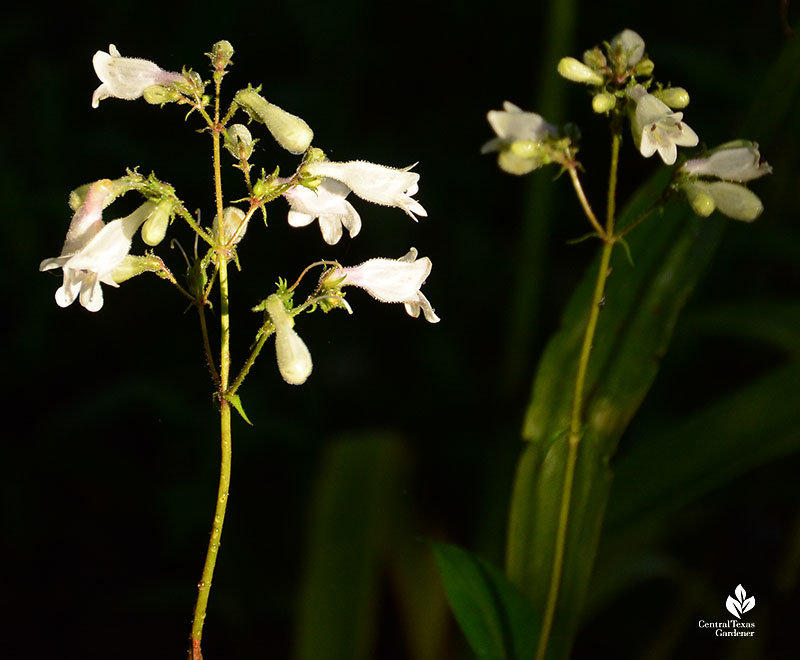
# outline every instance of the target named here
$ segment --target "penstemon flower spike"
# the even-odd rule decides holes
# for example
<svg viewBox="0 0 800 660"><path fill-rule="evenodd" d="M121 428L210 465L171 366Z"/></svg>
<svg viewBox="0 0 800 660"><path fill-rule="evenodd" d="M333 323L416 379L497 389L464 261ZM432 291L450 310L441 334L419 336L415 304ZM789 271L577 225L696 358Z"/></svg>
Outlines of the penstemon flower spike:
<svg viewBox="0 0 800 660"><path fill-rule="evenodd" d="M414 219L428 214L416 198L420 176L409 167L397 169L358 160L343 162L328 161L321 150L311 146L315 133L303 119L266 100L252 83L235 93L226 115L220 114L222 83L235 51L228 41L220 41L210 49L211 80L185 67L181 73L166 71L151 61L123 56L114 45L93 55L92 63L100 82L91 99L95 109L103 99L144 100L162 106L170 101L189 105L203 121L210 137L215 207L210 228L189 212L172 187L152 174L146 178L134 170L117 179L102 179L73 191L68 200L74 213L60 255L40 262L40 270L63 269L63 283L56 293L56 303L64 308L78 298L82 306L93 313L104 307L102 284L113 286L143 272L154 272L192 302L199 316L200 333L219 409L222 458L213 527L197 595L192 628L190 659L202 660L202 634L226 509L231 465L231 409L237 410L248 423L239 390L266 343L274 334L276 359L281 377L288 385L303 385L312 373L311 353L293 327L296 314L340 307L352 312L339 287L353 283L386 301L403 303L408 313L416 317L421 311L429 322L439 321L420 288L431 269L430 259L417 259L415 249L399 260L375 260L351 269L341 269L336 287L319 283L304 303L296 307L292 300L299 282L287 289L285 279L253 309L266 313L237 376L232 375L230 307L231 261L241 268L237 251L241 241L261 238L257 228L248 229L253 213L276 199L283 196L289 204L288 224L297 228L318 220L324 242L335 246L345 228L352 239L360 233L361 217L347 199L350 192L363 200L400 209ZM158 248L182 220L208 250L191 259L183 285L151 249L140 255L129 254L139 239L149 248ZM281 178L276 167L261 169L263 175L253 182L250 177L255 143L269 135L280 148L303 156L293 177ZM221 147L233 155L233 167L241 171L248 194L231 206L223 206ZM142 197L139 207L128 216L105 223L102 216L116 199L131 192ZM220 294L218 349L205 318L211 290L216 286ZM338 263L330 259L316 263L328 266Z"/></svg>

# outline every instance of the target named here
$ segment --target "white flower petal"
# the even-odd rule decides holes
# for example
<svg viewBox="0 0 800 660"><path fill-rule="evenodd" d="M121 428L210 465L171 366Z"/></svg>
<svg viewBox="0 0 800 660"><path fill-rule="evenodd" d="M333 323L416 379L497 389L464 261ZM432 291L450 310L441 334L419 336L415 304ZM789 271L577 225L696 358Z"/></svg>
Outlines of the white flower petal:
<svg viewBox="0 0 800 660"><path fill-rule="evenodd" d="M93 58L93 67L102 84L95 90L92 100L92 107L97 108L101 100L111 97L127 100L132 100L141 97L145 89L153 85L168 85L183 79L183 74L165 71L153 62L143 59L121 57L113 43L109 48L109 53L97 51Z"/></svg>
<svg viewBox="0 0 800 660"><path fill-rule="evenodd" d="M408 314L417 318L421 308L427 321L434 323L440 321L426 297L421 293L420 289L431 271L432 265L429 258L417 259L417 249L411 248L409 252L399 259L374 258L356 267L332 269L326 277L333 282L342 281L336 286L358 286L380 301L392 303L403 303Z"/></svg>

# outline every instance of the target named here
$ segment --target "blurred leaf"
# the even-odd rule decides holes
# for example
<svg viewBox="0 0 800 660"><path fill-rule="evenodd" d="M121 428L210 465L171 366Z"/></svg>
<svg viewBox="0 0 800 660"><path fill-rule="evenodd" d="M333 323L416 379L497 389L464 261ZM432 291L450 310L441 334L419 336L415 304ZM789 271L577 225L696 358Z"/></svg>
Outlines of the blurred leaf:
<svg viewBox="0 0 800 660"><path fill-rule="evenodd" d="M800 360L800 302L792 300L788 301L773 301L747 300L696 311L683 322L682 326L686 332L704 332L760 341L784 351L795 360Z"/></svg>
<svg viewBox="0 0 800 660"><path fill-rule="evenodd" d="M363 660L371 655L378 611L379 563L386 550L399 490L398 483L406 463L404 452L399 442L389 437L367 436L345 439L329 447L322 459L311 507L305 574L301 584L295 641L295 659L300 660Z"/></svg>
<svg viewBox="0 0 800 660"><path fill-rule="evenodd" d="M411 660L441 660L445 655L445 648L451 620L446 597L436 563L428 545L412 536L409 524L409 534L393 539L390 551L390 565L393 588L409 651L407 657Z"/></svg>
<svg viewBox="0 0 800 660"><path fill-rule="evenodd" d="M615 486L609 504L607 525L612 529L661 514L672 512L759 466L800 449L800 408L797 404L797 393L800 389L800 364L792 364L775 370L757 381L714 403L700 412L665 429L655 431L634 446L615 463Z"/></svg>
<svg viewBox="0 0 800 660"><path fill-rule="evenodd" d="M699 220L688 216L683 208L672 204L661 217L651 217L629 240L636 264L631 267L623 250L616 250L612 258L612 273L606 289L606 303L600 316L586 383L586 427L577 461L562 580L551 645L557 657L567 657L593 564L611 479L608 462L622 434L652 382L682 305L712 256L724 224L718 219ZM523 434L529 442L520 459L512 502L507 562L509 576L533 601L534 606L542 612L549 588L567 448L566 430L568 426L577 363L598 265L594 261L566 308L561 329L549 342L537 373L532 401L527 414ZM621 225L630 220L647 201L658 197L670 173L661 172L648 182L620 217Z"/></svg>
<svg viewBox="0 0 800 660"><path fill-rule="evenodd" d="M459 547L443 543L433 543L433 548L449 601L457 620L471 647L480 660L531 660L535 651L541 617L526 598L505 576L502 571L486 560Z"/></svg>

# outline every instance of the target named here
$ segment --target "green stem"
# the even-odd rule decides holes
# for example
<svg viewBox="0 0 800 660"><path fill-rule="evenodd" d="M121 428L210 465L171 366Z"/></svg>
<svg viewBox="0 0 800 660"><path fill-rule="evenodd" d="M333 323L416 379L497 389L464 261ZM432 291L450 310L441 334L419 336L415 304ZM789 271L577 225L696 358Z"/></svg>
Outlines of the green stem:
<svg viewBox="0 0 800 660"><path fill-rule="evenodd" d="M539 660L544 659L549 641L558 600L566 547L566 540L574 478L580 442L582 437L584 392L587 371L600 310L603 304L605 287L609 272L610 259L616 240L614 236L614 219L620 137L619 132L614 130L613 134L608 196L606 227L601 229L604 242L587 324L579 357L571 411L567 453L562 494L559 510L551 576L540 635L535 658ZM591 210L582 198L582 203L588 215Z"/></svg>
<svg viewBox="0 0 800 660"><path fill-rule="evenodd" d="M601 238L607 237L605 231L597 219L587 199L579 179L575 165L571 165L567 167L576 193L583 209L589 221Z"/></svg>
<svg viewBox="0 0 800 660"><path fill-rule="evenodd" d="M224 396L228 391L230 372L230 339L229 298L227 260L224 243L224 224L220 220L214 246L217 252L220 298L220 362L218 390L218 401L220 408L221 465L214 520L201 580L199 584L191 635L192 647L190 654L190 660L202 660L201 642L209 595L220 543L228 497L231 473L231 415L230 406ZM219 120L220 75L216 79L215 112L212 126L213 164L217 217L222 219L223 202L221 181L220 138L222 127Z"/></svg>

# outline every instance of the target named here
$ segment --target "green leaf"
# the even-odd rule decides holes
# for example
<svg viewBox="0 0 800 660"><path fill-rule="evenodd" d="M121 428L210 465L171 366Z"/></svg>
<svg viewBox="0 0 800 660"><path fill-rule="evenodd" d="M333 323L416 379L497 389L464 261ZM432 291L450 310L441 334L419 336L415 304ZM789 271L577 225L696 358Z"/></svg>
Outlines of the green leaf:
<svg viewBox="0 0 800 660"><path fill-rule="evenodd" d="M711 404L698 413L667 428L654 432L632 447L615 465L615 488L609 504L608 526L615 528L664 513L670 513L759 466L775 459L800 450L800 409L797 405L796 393L800 387L800 364L795 363L778 369Z"/></svg>
<svg viewBox="0 0 800 660"><path fill-rule="evenodd" d="M530 660L534 654L540 626L541 618L528 600L505 576L501 570L488 561L456 546L443 543L431 543L451 607L458 622L471 647L480 660Z"/></svg>
<svg viewBox="0 0 800 660"><path fill-rule="evenodd" d="M601 311L586 379L585 426L575 472L562 575L551 644L554 659L568 656L592 568L612 479L608 464L622 433L650 387L668 343L680 309L706 267L721 236L723 221L717 218L703 219L693 218L683 206L669 205L662 216L651 216L628 240L637 265L632 268L623 249L615 250L605 294L606 304ZM548 344L537 373L522 436L529 442L520 459L512 500L507 562L508 575L532 600L534 607L543 612L550 584L567 450L567 435L578 357L589 312L598 263L595 259L569 303L559 331ZM651 199L657 199L669 179L669 171L662 171L647 183L619 218L620 227L631 221Z"/></svg>
<svg viewBox="0 0 800 660"><path fill-rule="evenodd" d="M237 394L228 394L224 396L225 400L229 402L240 415L248 425L253 426L252 422L250 421L245 412L239 395Z"/></svg>

